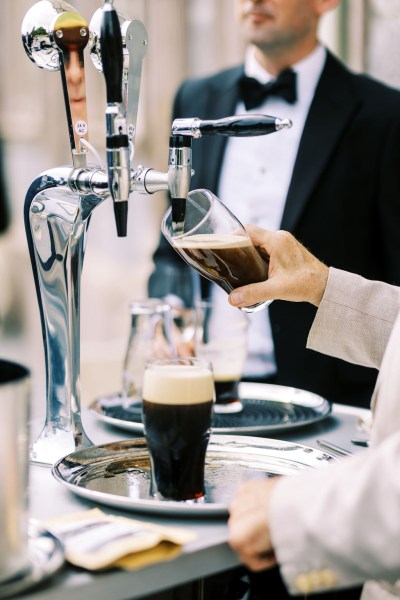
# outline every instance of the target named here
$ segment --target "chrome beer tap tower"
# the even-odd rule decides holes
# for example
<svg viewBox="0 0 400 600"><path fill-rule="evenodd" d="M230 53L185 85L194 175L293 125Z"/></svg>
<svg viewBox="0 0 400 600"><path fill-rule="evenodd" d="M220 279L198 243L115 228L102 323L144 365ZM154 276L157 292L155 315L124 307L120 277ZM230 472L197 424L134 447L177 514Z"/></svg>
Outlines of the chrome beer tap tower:
<svg viewBox="0 0 400 600"><path fill-rule="evenodd" d="M242 136L267 134L291 126L290 121L264 115L235 116L213 121L203 121L197 118L175 120L172 125L167 172L131 165L134 148L142 65L148 46L147 31L140 21L127 19L113 7L113 0L104 0L103 7L97 10L88 24L74 8L62 0L41 0L32 6L24 17L22 28L22 40L28 57L42 69L60 71L72 157L72 165L51 168L34 179L26 194L24 213L26 232L39 306L44 347L46 371L46 417L43 430L31 447L31 461L49 466L65 455L92 444L82 426L80 391L80 287L87 232L93 210L111 195L118 237L127 235L128 198L132 193L149 194L166 189L171 197L176 233L183 229L185 202L191 179L191 139L210 134ZM107 169L86 164L88 154L98 156L88 139L84 60L84 50L87 46L95 68L104 73L107 94L106 123Z"/></svg>

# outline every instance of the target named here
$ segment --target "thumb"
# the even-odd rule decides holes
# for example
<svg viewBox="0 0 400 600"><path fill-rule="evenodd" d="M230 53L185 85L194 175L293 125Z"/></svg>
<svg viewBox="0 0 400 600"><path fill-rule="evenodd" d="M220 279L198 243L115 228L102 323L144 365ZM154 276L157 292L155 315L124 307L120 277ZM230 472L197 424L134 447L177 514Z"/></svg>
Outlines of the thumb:
<svg viewBox="0 0 400 600"><path fill-rule="evenodd" d="M273 285L271 285L270 280L267 280L262 282L250 284L242 287L237 288L230 293L228 300L231 305L237 307L246 307L263 302L270 302L276 298Z"/></svg>

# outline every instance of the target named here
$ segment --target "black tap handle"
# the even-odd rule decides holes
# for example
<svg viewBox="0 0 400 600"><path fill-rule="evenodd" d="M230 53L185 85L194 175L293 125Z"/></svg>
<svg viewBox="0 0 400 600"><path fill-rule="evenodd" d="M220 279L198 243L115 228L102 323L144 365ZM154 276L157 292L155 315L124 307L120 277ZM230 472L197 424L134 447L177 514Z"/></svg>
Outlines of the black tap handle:
<svg viewBox="0 0 400 600"><path fill-rule="evenodd" d="M103 71L106 83L107 103L122 103L123 54L123 49L120 25L117 13L111 4L105 3L103 10L103 17L101 26L100 43Z"/></svg>
<svg viewBox="0 0 400 600"><path fill-rule="evenodd" d="M282 125L282 120L276 118L271 116L258 114L252 115L241 115L228 117L217 120L205 120L201 121L200 128L201 135L214 134L239 137L256 136L272 133L280 129ZM285 119L284 126L288 126Z"/></svg>
<svg viewBox="0 0 400 600"><path fill-rule="evenodd" d="M177 135L192 136L190 137L198 138L204 135L221 135L241 137L247 136L256 136L268 134L278 131L284 128L289 128L293 125L290 120L262 114L246 114L226 117L216 120L202 120L196 117L192 118L175 119L172 125L172 134Z"/></svg>

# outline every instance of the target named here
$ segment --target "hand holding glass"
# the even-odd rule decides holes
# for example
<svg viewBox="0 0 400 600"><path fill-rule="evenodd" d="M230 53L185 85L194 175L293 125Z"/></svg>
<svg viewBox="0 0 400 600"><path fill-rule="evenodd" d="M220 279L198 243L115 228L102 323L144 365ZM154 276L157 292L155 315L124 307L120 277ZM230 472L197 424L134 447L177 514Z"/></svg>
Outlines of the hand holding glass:
<svg viewBox="0 0 400 600"><path fill-rule="evenodd" d="M187 199L183 234L175 235L173 231L172 208L168 209L162 221L162 232L167 240L186 262L203 276L216 283L229 294L233 289L252 283L264 281L268 278L269 261L267 256L262 255L254 245L242 224L216 196L207 190L199 189L189 193ZM256 312L271 303L268 301L240 309L246 312Z"/></svg>

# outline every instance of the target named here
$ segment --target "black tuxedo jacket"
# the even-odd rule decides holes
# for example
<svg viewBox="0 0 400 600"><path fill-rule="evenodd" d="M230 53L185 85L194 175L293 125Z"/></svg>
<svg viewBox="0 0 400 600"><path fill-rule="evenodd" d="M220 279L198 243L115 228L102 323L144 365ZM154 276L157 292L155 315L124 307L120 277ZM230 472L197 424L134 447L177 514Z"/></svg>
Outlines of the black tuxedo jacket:
<svg viewBox="0 0 400 600"><path fill-rule="evenodd" d="M329 53L303 131L283 214L281 228L290 231L314 254L328 265L394 284L400 284L400 93L363 75L353 74ZM319 393L331 401L368 407L377 374L375 370L360 367L306 349L306 340L316 309L308 304L274 301L269 308L276 355L278 384L294 386ZM174 117L220 118L234 113L238 97L238 80L243 71L242 65L209 77L184 83L176 95L174 106ZM193 164L195 171L191 187L209 189L218 195L218 183L227 137L207 136L193 142ZM162 260L181 260L162 239L154 257L156 269L162 266Z"/></svg>
<svg viewBox="0 0 400 600"><path fill-rule="evenodd" d="M3 157L2 144L0 140L0 233L6 230L9 224L10 218L9 208L8 203L6 192L5 179L3 169Z"/></svg>

